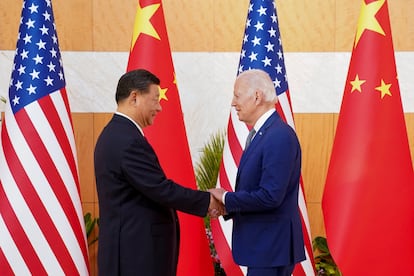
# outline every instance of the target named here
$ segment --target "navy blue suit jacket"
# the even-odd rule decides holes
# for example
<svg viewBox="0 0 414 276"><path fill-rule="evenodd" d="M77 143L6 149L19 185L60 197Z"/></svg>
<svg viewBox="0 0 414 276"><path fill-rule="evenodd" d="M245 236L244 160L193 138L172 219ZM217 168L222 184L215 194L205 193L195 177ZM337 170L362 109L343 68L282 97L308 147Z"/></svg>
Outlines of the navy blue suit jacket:
<svg viewBox="0 0 414 276"><path fill-rule="evenodd" d="M304 245L300 215L298 205L298 193L301 170L301 149L295 132L291 127L281 120L278 114L274 112L257 132L249 147L242 155L237 174L235 192L226 193L225 204L226 210L233 219L232 251L235 262L241 265L253 267L270 267L292 265L305 259Z"/></svg>
<svg viewBox="0 0 414 276"><path fill-rule="evenodd" d="M96 144L94 156L96 182L98 195L100 219L99 223L98 262L99 275L121 276L134 275L174 276L176 272L179 244L179 227L176 210L203 217L207 214L210 198L210 193L197 191L183 187L166 178L153 149L132 121L116 113L102 132Z"/></svg>

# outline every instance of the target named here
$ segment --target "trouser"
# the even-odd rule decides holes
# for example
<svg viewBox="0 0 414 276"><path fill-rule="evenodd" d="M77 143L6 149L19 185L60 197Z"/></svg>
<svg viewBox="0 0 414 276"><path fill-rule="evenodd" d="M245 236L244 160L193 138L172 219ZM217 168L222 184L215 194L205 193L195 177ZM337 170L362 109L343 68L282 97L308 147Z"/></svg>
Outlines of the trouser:
<svg viewBox="0 0 414 276"><path fill-rule="evenodd" d="M273 267L265 268L249 267L247 272L247 276L290 276L292 273L294 269L294 264L290 266Z"/></svg>

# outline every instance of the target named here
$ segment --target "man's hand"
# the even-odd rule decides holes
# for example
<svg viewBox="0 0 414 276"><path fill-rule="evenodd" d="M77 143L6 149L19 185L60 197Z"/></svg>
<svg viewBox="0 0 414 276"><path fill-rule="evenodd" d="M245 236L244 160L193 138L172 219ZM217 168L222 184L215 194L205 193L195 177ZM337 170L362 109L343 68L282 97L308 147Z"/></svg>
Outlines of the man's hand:
<svg viewBox="0 0 414 276"><path fill-rule="evenodd" d="M221 203L224 204L223 199L223 194L227 191L221 188L216 188L214 189L210 189L208 190L214 197L215 198Z"/></svg>
<svg viewBox="0 0 414 276"><path fill-rule="evenodd" d="M220 216L226 214L225 209L223 204L213 196L213 195L210 191L210 203L208 211L209 216L212 218L217 218Z"/></svg>

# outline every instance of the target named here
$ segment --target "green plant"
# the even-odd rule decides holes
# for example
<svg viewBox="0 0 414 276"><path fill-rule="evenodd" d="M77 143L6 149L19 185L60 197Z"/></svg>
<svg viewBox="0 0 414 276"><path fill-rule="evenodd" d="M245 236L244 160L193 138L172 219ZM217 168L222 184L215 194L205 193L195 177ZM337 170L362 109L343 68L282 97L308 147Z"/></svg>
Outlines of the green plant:
<svg viewBox="0 0 414 276"><path fill-rule="evenodd" d="M319 276L340 276L342 275L332 257L329 250L326 238L324 237L317 236L312 242L314 254L315 265L317 272Z"/></svg>
<svg viewBox="0 0 414 276"><path fill-rule="evenodd" d="M88 213L84 214L84 219L86 231L87 238L88 242L88 246L92 245L94 243L98 240L98 236L97 236L93 239L90 238L95 226L99 225L99 218L93 218L92 220L92 216L90 212L86 212Z"/></svg>
<svg viewBox="0 0 414 276"><path fill-rule="evenodd" d="M225 133L223 132L218 132L211 136L207 144L205 144L201 151L200 160L198 164L196 164L195 171L197 185L199 189L205 191L212 188L216 187L217 180L221 161L223 152L224 145ZM216 276L224 276L226 275L221 265L214 245L214 241L212 236L210 224L210 219L207 215L204 220L206 231L210 246L211 256L212 256L215 273Z"/></svg>
<svg viewBox="0 0 414 276"><path fill-rule="evenodd" d="M201 151L200 160L195 169L196 178L197 184L199 189L205 191L211 188L215 188L222 156L224 146L225 132L218 132L215 134L210 136L210 138L207 144L205 144Z"/></svg>

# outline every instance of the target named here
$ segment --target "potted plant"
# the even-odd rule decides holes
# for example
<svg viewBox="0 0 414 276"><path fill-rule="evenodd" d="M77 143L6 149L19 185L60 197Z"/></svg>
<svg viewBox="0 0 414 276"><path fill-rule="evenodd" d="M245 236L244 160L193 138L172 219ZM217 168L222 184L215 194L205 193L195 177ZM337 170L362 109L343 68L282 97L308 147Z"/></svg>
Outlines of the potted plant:
<svg viewBox="0 0 414 276"><path fill-rule="evenodd" d="M317 276L340 276L342 275L332 257L329 250L326 238L325 237L317 236L312 242L314 254L315 265L317 272Z"/></svg>
<svg viewBox="0 0 414 276"><path fill-rule="evenodd" d="M202 148L199 162L195 168L195 173L197 185L199 189L205 191L214 187L215 189L219 171L219 169L222 157L224 145L225 133L223 132L219 132L211 136L207 144ZM209 241L211 256L212 256L215 273L216 276L226 276L225 272L222 267L218 256L215 247L210 225L210 219L207 215L204 220L206 231L207 236Z"/></svg>

